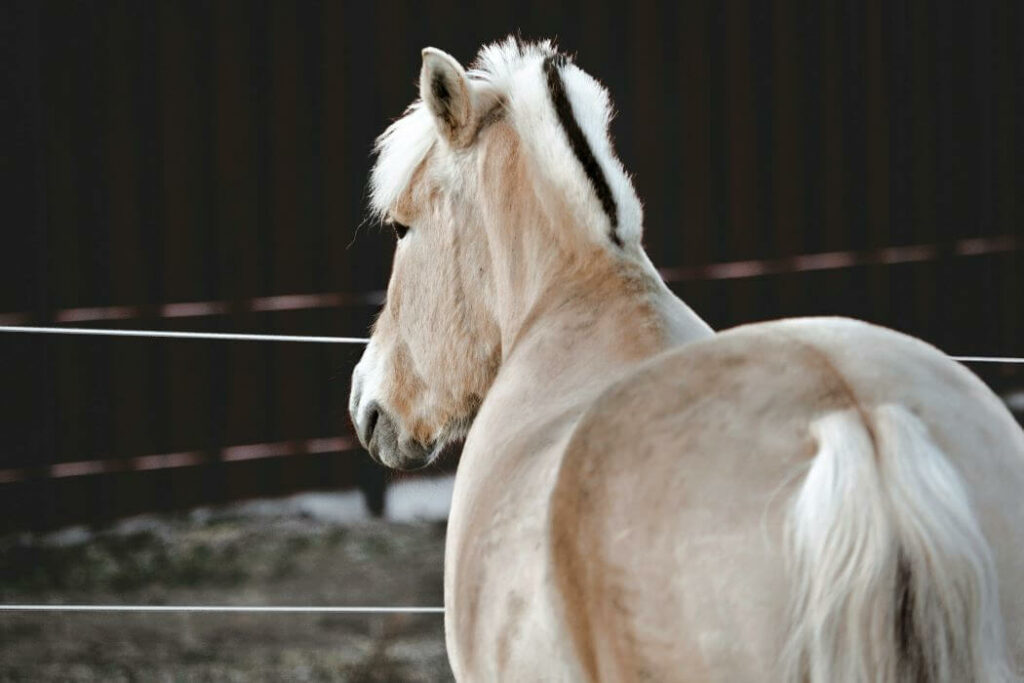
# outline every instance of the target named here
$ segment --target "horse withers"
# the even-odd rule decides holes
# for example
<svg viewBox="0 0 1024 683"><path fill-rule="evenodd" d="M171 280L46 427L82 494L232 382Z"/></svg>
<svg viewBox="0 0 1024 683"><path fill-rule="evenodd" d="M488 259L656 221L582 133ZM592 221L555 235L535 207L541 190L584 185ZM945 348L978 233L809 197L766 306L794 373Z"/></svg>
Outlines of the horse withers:
<svg viewBox="0 0 1024 683"><path fill-rule="evenodd" d="M419 99L380 137L371 182L372 209L398 236L387 300L353 378L350 409L361 443L384 465L406 469L425 466L451 441L465 439L449 519L445 567L446 638L452 669L459 681L1003 681L1024 671L1024 434L994 394L970 372L924 342L865 323L839 318L793 319L745 326L716 334L663 284L641 247L641 204L608 139L610 105L606 90L548 43L526 44L511 40L484 47L470 71L439 49L424 49Z"/></svg>

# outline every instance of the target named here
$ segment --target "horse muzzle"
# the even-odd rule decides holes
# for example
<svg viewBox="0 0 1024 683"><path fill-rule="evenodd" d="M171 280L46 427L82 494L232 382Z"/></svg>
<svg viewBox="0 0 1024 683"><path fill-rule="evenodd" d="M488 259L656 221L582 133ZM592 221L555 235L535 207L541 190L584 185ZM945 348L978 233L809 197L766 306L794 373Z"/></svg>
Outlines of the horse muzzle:
<svg viewBox="0 0 1024 683"><path fill-rule="evenodd" d="M374 400L365 408L365 417L360 421L353 412L352 418L359 440L375 461L388 467L405 471L418 469L430 464L435 448L431 445L424 445L413 440L400 438L400 432L393 417Z"/></svg>

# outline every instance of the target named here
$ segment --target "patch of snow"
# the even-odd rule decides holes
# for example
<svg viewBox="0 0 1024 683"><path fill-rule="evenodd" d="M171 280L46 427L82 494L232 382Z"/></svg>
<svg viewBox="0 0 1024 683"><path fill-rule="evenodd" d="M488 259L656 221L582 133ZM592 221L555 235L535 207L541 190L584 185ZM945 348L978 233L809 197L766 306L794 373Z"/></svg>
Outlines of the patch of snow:
<svg viewBox="0 0 1024 683"><path fill-rule="evenodd" d="M366 520L370 517L364 505L362 493L356 492L333 493L315 492L299 494L291 498L300 514L318 521L330 523L348 523Z"/></svg>
<svg viewBox="0 0 1024 683"><path fill-rule="evenodd" d="M369 518L363 502L362 494L356 490L344 492L307 492L281 498L254 499L230 505L213 512L208 510L197 515L195 510L191 516L195 519L207 520L228 517L267 519L303 518L331 524L360 522Z"/></svg>
<svg viewBox="0 0 1024 683"><path fill-rule="evenodd" d="M160 535L168 530L168 523L153 515L139 515L120 520L109 530L116 535L132 535L140 533L150 533L156 535Z"/></svg>
<svg viewBox="0 0 1024 683"><path fill-rule="evenodd" d="M77 525L64 528L46 535L41 540L44 545L59 547L65 547L83 544L91 540L93 536L92 532L84 525Z"/></svg>
<svg viewBox="0 0 1024 683"><path fill-rule="evenodd" d="M188 514L188 518L191 523L199 525L204 525L210 522L213 517L213 511L208 507L201 507L191 510Z"/></svg>
<svg viewBox="0 0 1024 683"><path fill-rule="evenodd" d="M390 521L402 522L417 521L439 521L447 519L450 508L454 482L454 476L402 480L392 483L386 490L385 518Z"/></svg>
<svg viewBox="0 0 1024 683"><path fill-rule="evenodd" d="M362 493L358 491L332 492L303 492L285 498L269 499L258 499L237 503L212 514L260 518L291 518L300 517L330 524L343 524L363 522L371 518L366 509ZM394 522L439 521L447 519L454 485L454 476L398 480L389 484L385 494L385 520Z"/></svg>
<svg viewBox="0 0 1024 683"><path fill-rule="evenodd" d="M241 518L271 520L304 519L326 524L350 524L368 521L372 518L366 509L362 492L349 490L342 492L307 492L281 498L252 499L220 507L198 507L187 513L188 523L203 525L222 519ZM391 522L430 522L447 520L454 484L454 475L445 477L413 478L391 482L386 491L384 520ZM176 523L159 515L145 514L119 520L105 530L94 532L84 525L71 526L47 534L40 539L45 546L67 547L90 542L97 533L129 536L140 533L148 533L165 537Z"/></svg>

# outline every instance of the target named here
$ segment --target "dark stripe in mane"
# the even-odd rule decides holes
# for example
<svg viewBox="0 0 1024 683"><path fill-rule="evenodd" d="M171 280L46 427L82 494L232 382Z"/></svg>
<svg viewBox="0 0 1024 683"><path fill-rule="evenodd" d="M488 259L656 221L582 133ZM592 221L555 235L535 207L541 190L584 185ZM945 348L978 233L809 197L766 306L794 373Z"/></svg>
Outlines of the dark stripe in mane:
<svg viewBox="0 0 1024 683"><path fill-rule="evenodd" d="M565 62L565 57L558 55L545 58L543 66L551 99L560 123L567 135L571 149L581 164L594 189L601 204L611 223L611 238L617 246L622 247L622 242L617 233L618 222L616 205L606 178L594 155L592 150L574 115L566 93L559 69Z"/></svg>

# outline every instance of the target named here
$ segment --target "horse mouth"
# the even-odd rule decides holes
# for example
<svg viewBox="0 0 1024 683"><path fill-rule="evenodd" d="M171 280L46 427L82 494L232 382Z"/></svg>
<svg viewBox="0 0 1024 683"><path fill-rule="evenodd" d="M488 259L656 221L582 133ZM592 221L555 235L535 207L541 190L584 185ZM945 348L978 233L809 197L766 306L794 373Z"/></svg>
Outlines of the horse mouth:
<svg viewBox="0 0 1024 683"><path fill-rule="evenodd" d="M454 472L466 441L463 437L428 446L422 446L418 444L413 448L408 450L399 449L394 458L389 458L389 462L381 462L389 467L402 471L412 471L421 470L429 467L435 468L439 471L449 471Z"/></svg>
<svg viewBox="0 0 1024 683"><path fill-rule="evenodd" d="M436 443L424 444L415 440L401 437L399 430L391 415L380 409L373 420L372 431L367 428L368 440L366 447L373 459L387 467L403 471L410 471L424 468L433 462L439 449Z"/></svg>
<svg viewBox="0 0 1024 683"><path fill-rule="evenodd" d="M402 471L415 471L437 464L443 469L454 469L454 465L460 457L469 427L472 423L475 414L455 421L448 426L437 439L429 443L424 443L408 438L401 438L398 426L390 414L378 406L373 405L360 439L374 461L387 467Z"/></svg>
<svg viewBox="0 0 1024 683"><path fill-rule="evenodd" d="M402 471L413 471L422 469L428 466L434 461L436 448L432 446L425 446L416 442L411 442L401 445L391 453L391 457L383 463L394 469Z"/></svg>

